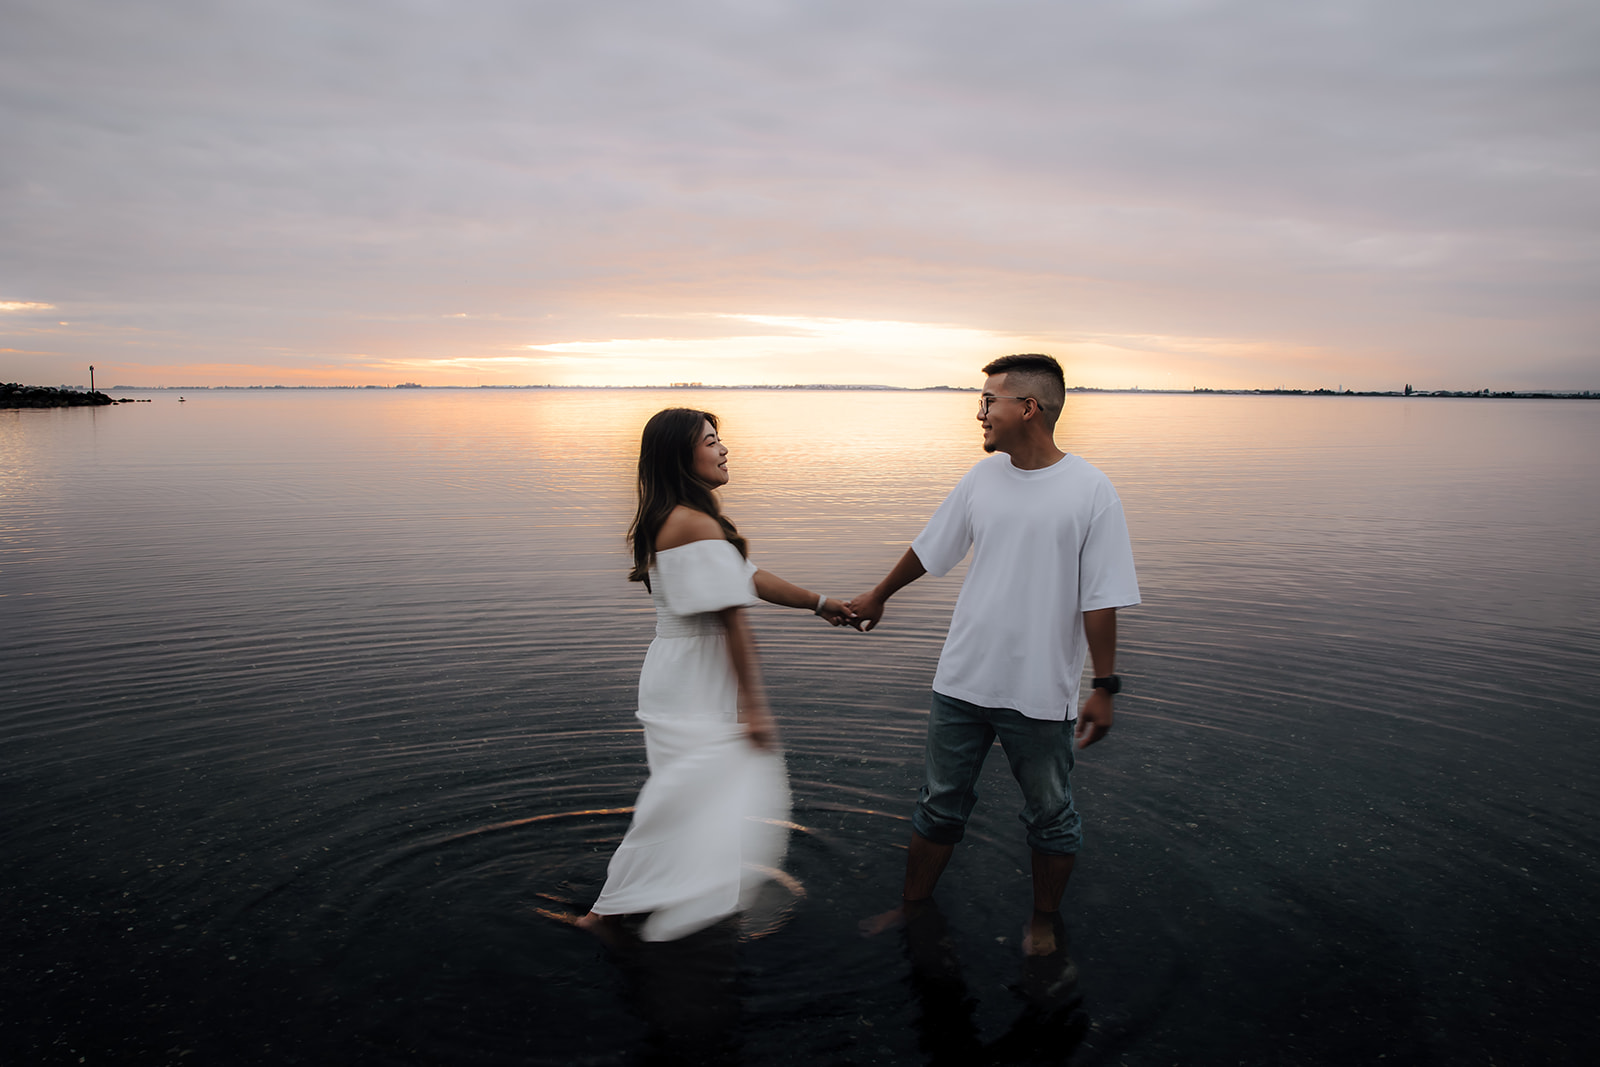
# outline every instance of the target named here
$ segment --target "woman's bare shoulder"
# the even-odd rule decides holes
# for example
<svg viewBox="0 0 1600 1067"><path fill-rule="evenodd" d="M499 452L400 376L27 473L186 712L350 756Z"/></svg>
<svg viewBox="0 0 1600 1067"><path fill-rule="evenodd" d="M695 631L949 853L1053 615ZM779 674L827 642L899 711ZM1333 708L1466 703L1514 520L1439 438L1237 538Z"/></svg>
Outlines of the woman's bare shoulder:
<svg viewBox="0 0 1600 1067"><path fill-rule="evenodd" d="M654 547L659 552L699 541L710 540L725 540L725 534L720 524L711 516L701 511L679 504L667 517L657 534Z"/></svg>

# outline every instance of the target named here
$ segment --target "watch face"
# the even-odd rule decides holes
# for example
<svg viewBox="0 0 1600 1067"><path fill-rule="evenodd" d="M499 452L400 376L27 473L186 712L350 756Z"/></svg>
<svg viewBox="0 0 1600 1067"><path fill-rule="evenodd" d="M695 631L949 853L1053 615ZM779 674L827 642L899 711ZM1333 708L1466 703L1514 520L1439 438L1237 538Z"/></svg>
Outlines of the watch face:
<svg viewBox="0 0 1600 1067"><path fill-rule="evenodd" d="M1093 688L1101 688L1106 690L1109 694L1114 695L1120 692L1121 686L1121 680L1119 675L1113 675L1103 678L1096 678L1093 682Z"/></svg>

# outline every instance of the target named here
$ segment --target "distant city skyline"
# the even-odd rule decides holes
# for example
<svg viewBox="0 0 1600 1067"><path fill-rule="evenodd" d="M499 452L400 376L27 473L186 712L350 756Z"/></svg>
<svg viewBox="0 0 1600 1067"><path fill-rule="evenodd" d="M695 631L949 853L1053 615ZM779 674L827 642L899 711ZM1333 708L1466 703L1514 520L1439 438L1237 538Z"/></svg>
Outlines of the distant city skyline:
<svg viewBox="0 0 1600 1067"><path fill-rule="evenodd" d="M1075 384L1099 388L1327 389L1582 390L1600 387L1600 59L1600 8L1552 0L1284 5L1258 0L1144 0L1115 6L891 0L877 5L734 5L694 2L343 9L304 0L242 0L205 9L92 0L9 0L0 62L0 382L85 383L90 362L102 383L221 385L639 385L647 383L973 385L984 362L1006 352L1051 352Z"/></svg>

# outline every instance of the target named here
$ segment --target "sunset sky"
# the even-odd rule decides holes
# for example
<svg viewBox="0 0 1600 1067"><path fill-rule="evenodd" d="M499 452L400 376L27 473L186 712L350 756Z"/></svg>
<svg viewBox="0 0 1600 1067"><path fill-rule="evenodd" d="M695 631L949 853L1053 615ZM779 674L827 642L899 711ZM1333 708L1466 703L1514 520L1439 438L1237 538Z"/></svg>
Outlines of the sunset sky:
<svg viewBox="0 0 1600 1067"><path fill-rule="evenodd" d="M719 2L0 0L0 381L85 384L91 362L99 385L846 383L975 385L981 363L1010 351L1049 351L1063 361L1070 384L1105 387L1600 388L1600 6L1588 0L960 2L843 0Z"/></svg>

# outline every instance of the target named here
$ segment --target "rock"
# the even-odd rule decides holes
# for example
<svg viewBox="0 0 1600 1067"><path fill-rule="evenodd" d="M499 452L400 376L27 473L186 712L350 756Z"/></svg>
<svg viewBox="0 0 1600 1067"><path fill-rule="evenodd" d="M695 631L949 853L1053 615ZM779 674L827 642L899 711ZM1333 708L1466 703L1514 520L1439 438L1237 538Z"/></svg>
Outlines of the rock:
<svg viewBox="0 0 1600 1067"><path fill-rule="evenodd" d="M76 406L96 406L109 405L116 402L104 393L48 387L26 386L15 383L0 384L0 409L31 408L46 408Z"/></svg>

